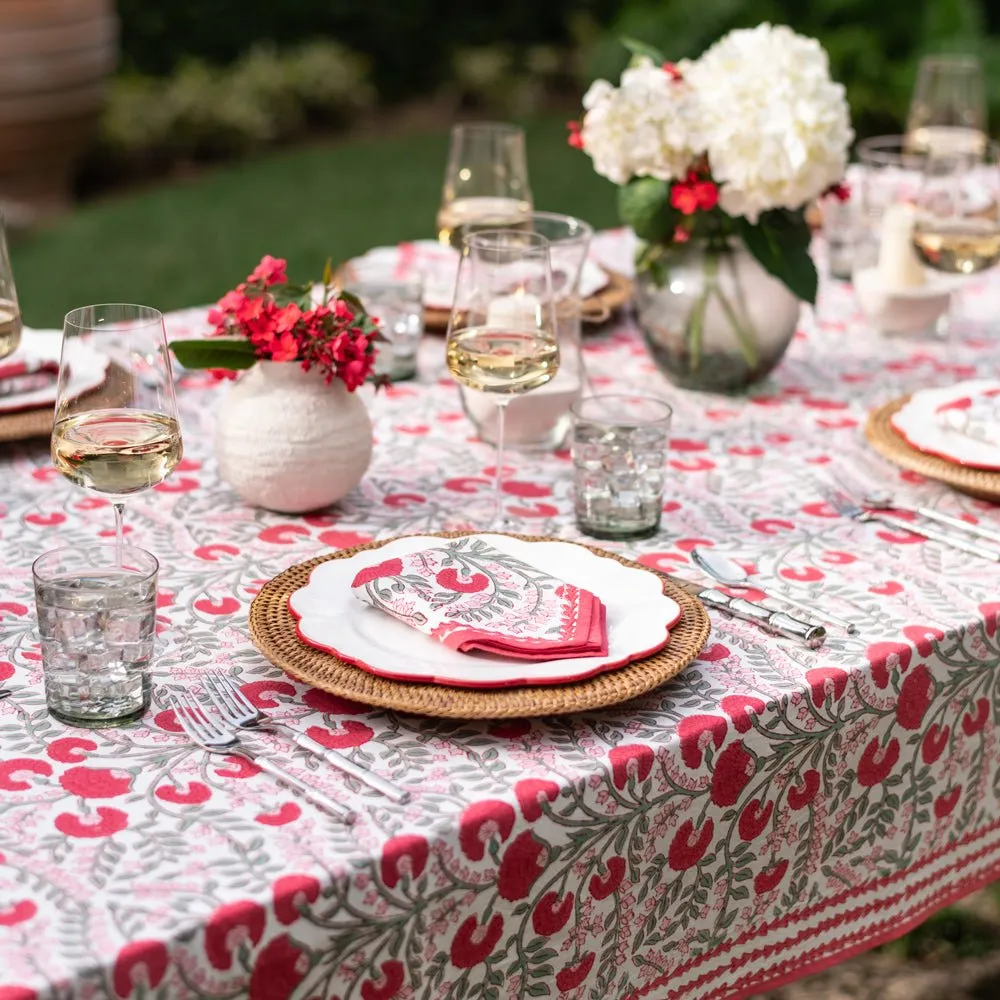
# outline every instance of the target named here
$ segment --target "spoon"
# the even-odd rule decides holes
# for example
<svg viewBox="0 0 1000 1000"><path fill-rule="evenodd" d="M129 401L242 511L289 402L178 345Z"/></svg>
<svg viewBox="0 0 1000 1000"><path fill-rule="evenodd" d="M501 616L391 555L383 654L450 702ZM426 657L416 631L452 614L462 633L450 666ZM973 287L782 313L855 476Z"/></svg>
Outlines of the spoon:
<svg viewBox="0 0 1000 1000"><path fill-rule="evenodd" d="M726 556L714 550L704 549L696 547L691 552L692 559L698 568L718 582L736 589L757 589L772 599L780 601L798 610L844 629L849 634L854 635L859 631L856 624L827 612L820 612L815 608L788 596L783 591L770 591L758 582L752 581L749 574L738 564Z"/></svg>

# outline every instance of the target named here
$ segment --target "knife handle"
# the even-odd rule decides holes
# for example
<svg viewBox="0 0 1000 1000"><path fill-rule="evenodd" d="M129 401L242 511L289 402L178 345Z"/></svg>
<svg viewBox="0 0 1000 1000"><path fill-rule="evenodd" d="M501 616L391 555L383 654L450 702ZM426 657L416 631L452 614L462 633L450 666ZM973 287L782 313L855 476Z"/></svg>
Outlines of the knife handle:
<svg viewBox="0 0 1000 1000"><path fill-rule="evenodd" d="M739 598L733 598L715 589L708 589L698 593L697 598L708 606L727 612L740 619L754 622L764 629L784 637L801 641L812 649L820 648L825 641L827 633L823 626L802 621L782 612L775 612L759 604Z"/></svg>

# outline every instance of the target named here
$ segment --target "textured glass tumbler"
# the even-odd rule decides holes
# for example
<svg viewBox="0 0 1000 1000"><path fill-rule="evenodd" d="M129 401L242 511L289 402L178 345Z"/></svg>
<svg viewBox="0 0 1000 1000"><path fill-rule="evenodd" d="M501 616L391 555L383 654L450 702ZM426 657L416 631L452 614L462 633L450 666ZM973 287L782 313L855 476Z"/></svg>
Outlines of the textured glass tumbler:
<svg viewBox="0 0 1000 1000"><path fill-rule="evenodd" d="M651 397L624 395L603 395L584 398L573 403L572 454L574 473L575 509L577 525L583 533L600 539L629 539L650 537L659 530L663 501L664 477L672 412L669 404Z"/></svg>
<svg viewBox="0 0 1000 1000"><path fill-rule="evenodd" d="M32 566L41 644L46 702L51 715L67 724L87 728L105 728L128 724L140 718L150 704L151 688L150 670L154 647L158 562L150 553L132 546L124 546L121 566L117 565L114 545L61 548L40 556Z"/></svg>

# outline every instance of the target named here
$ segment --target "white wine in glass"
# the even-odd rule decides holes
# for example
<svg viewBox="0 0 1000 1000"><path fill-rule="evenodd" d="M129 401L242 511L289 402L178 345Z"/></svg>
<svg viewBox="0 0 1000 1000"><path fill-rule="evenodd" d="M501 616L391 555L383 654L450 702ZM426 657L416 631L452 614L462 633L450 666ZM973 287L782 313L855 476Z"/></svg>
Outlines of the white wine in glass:
<svg viewBox="0 0 1000 1000"><path fill-rule="evenodd" d="M528 178L523 129L504 123L474 123L455 126L452 130L441 203L437 218L438 239L441 243L461 249L463 237L477 231L506 228L530 229L533 204Z"/></svg>
<svg viewBox="0 0 1000 1000"><path fill-rule="evenodd" d="M0 359L6 358L18 348L21 339L22 321L7 247L6 234L2 218L0 218Z"/></svg>
<svg viewBox="0 0 1000 1000"><path fill-rule="evenodd" d="M928 155L917 199L912 238L914 249L923 263L937 271L959 275L972 275L993 267L1000 259L1000 147L985 140L980 151Z"/></svg>
<svg viewBox="0 0 1000 1000"><path fill-rule="evenodd" d="M63 345L51 448L52 460L61 473L74 484L111 500L115 509L116 551L122 554L125 500L162 482L180 462L183 453L171 364L162 314L151 307L125 304L106 304L78 308L67 314L64 324ZM67 344L77 340L110 357L108 376L102 389L78 397L68 394L69 376Z"/></svg>
<svg viewBox="0 0 1000 1000"><path fill-rule="evenodd" d="M947 54L925 57L921 62L907 121L907 145L910 151L935 156L954 154L978 154L986 143L986 105L983 72L978 59L973 55Z"/></svg>
<svg viewBox="0 0 1000 1000"><path fill-rule="evenodd" d="M492 526L504 526L502 500L505 412L511 399L547 384L559 369L559 352L555 321L549 241L538 233L502 229L478 232L464 237L446 345L447 366L454 379L466 388L488 395L497 404L496 457Z"/></svg>

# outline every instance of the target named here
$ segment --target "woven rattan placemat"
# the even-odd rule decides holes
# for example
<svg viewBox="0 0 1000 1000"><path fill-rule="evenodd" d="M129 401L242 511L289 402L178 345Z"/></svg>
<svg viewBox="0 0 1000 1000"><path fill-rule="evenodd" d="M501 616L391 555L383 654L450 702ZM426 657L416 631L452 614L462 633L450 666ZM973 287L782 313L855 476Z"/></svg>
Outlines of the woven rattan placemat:
<svg viewBox="0 0 1000 1000"><path fill-rule="evenodd" d="M701 602L668 580L662 580L663 591L682 608L682 617L670 631L670 641L662 651L626 666L580 682L557 685L491 689L469 689L383 679L303 643L297 636L295 620L287 605L290 594L306 584L313 568L327 560L347 558L359 552L380 548L391 540L381 540L319 557L291 567L268 582L252 602L249 618L251 639L264 656L294 678L322 690L369 705L423 715L468 719L518 718L571 713L601 709L647 693L674 677L699 654L709 634L709 618ZM599 556L642 569L637 563L592 546L584 546ZM476 532L429 533L435 537L454 538ZM511 535L529 541L564 541L560 539Z"/></svg>
<svg viewBox="0 0 1000 1000"><path fill-rule="evenodd" d="M977 498L1000 504L1000 473L968 468L922 452L912 447L893 427L891 421L892 416L904 406L910 397L905 396L893 400L874 410L869 415L865 430L866 435L873 448L896 465L944 483Z"/></svg>

